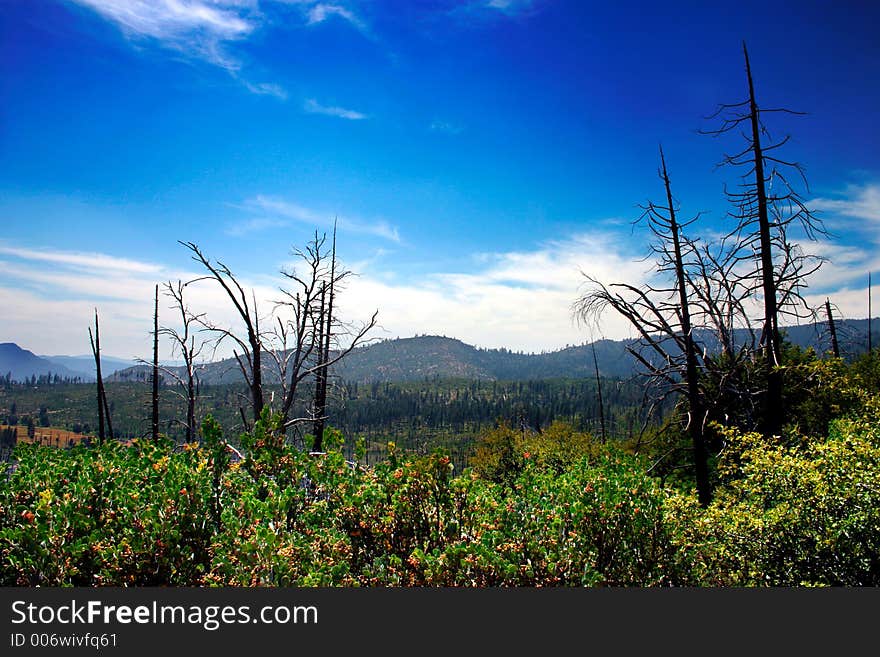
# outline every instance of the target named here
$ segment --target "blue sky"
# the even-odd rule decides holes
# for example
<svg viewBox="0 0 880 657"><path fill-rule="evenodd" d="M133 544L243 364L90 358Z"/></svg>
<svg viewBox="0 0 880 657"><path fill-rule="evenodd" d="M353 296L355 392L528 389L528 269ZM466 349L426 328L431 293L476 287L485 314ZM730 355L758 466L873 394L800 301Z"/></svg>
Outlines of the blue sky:
<svg viewBox="0 0 880 657"><path fill-rule="evenodd" d="M606 281L644 279L644 234L629 227L647 198L660 199L656 150L662 140L684 213L705 210L704 231L725 229L723 185L732 175L713 166L739 142L696 135L718 103L739 101L745 92L741 42L748 41L760 101L766 107L782 105L808 113L802 117L773 116L773 133L793 135L785 154L805 165L811 186L806 195L836 237L809 248L830 258L807 290L816 304L830 294L845 317L865 317L865 272L880 270L880 84L880 7L867 3L606 3L528 0L7 0L0 5L0 276L1 341L13 341L38 353L86 353L90 309L102 311L107 352L126 357L147 352L152 284L196 271L177 240L195 241L256 288L267 309L291 249L340 219L340 256L357 274L340 303L352 320L379 310L378 338L441 333L483 346L542 351L592 338L572 321L571 308L586 272ZM621 338L626 326L609 316L601 334ZM202 307L223 317L224 305L206 291Z"/></svg>

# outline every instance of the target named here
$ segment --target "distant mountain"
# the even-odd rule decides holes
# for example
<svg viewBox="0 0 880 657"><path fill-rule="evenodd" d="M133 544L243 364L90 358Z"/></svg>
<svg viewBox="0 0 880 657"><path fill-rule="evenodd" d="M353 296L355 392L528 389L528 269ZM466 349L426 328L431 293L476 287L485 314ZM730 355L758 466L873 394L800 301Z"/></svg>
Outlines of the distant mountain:
<svg viewBox="0 0 880 657"><path fill-rule="evenodd" d="M503 349L480 349L456 339L437 336L419 336L384 341L357 348L334 368L333 373L344 380L362 383L373 382L402 382L438 378L460 378L476 380L532 380L556 378L591 378L595 374L591 344L573 346L557 351L539 354L526 354ZM626 350L633 340L600 340L594 343L600 373L603 377L626 378L638 371L638 364ZM785 327L786 337L793 343L805 348L811 347L821 354L831 349L825 323ZM851 355L865 351L867 320L847 320L838 322L837 329L843 355ZM206 385L241 382L241 373L233 359L207 364L200 377ZM149 368L143 365L118 372L109 380L148 380ZM268 357L264 362L264 380L273 384L273 365ZM709 333L701 337L711 351L713 341ZM875 325L880 329L880 319Z"/></svg>
<svg viewBox="0 0 880 657"><path fill-rule="evenodd" d="M11 378L16 381L23 381L34 376L54 375L56 374L63 378L85 378L82 373L70 369L62 364L53 362L35 355L30 351L23 349L14 343L1 343L0 348L0 377L11 373Z"/></svg>
<svg viewBox="0 0 880 657"><path fill-rule="evenodd" d="M63 366L77 373L86 380L93 381L96 377L96 370L93 356L89 355L75 356L66 356L62 355L54 356L48 356L42 355L41 358L53 363ZM102 375L107 376L117 371L126 369L134 366L136 362L132 359L126 360L120 358L101 356Z"/></svg>

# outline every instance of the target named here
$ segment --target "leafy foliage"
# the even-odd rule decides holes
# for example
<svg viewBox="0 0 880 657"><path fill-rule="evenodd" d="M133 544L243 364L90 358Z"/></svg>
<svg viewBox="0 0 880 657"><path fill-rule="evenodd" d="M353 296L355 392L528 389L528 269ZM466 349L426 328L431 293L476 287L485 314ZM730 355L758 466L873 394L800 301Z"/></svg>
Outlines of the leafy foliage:
<svg viewBox="0 0 880 657"><path fill-rule="evenodd" d="M686 479L658 478L653 456L630 454L635 445L605 444L567 424L555 423L538 434L501 425L484 433L471 468L459 473L449 455L441 451L415 457L388 443L383 461L369 468L346 460L343 433L327 429L324 454L310 454L287 443L276 418L266 410L251 432L238 437L241 453L233 451L220 425L209 417L202 425L202 445L175 446L171 441L75 446L68 451L20 443L0 494L0 585L377 586L467 586L880 585L880 396L863 388L877 378L876 358L851 365L805 356L801 362L790 361L787 381L803 380L804 394L791 392L792 417L784 436L772 441L750 431L718 427L722 450L717 459L715 500L702 509Z"/></svg>

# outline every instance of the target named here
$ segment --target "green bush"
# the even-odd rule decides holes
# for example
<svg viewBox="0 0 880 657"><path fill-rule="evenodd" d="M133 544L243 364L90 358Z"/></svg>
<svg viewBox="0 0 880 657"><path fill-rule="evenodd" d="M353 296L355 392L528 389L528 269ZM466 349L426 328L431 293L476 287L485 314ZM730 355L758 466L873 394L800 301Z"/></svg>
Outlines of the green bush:
<svg viewBox="0 0 880 657"><path fill-rule="evenodd" d="M731 458L722 463L728 483L717 491L715 502L703 512L697 509L693 501L680 498L671 502L678 529L679 560L688 564L697 583L729 586L880 585L880 403L876 397L868 401L861 416L835 421L828 440L806 440L797 445L771 444L756 434L729 434Z"/></svg>
<svg viewBox="0 0 880 657"><path fill-rule="evenodd" d="M347 463L341 452L342 436L330 430L327 453L313 456L286 443L276 418L266 413L251 431L240 437L243 458L234 462L219 425L209 418L202 426L202 446L177 447L166 441L58 449L19 444L14 453L17 462L0 491L0 585L39 586L161 585L220 586L463 586L880 585L880 398L858 390L854 372L840 363L804 364L830 388L827 398L847 401L830 415L828 435L804 434L792 426L785 437L771 442L754 433L719 429L725 447L718 460L716 499L703 510L687 487L671 488L647 471L651 462L557 424L541 434L525 434L501 427L488 434L474 468L455 475L448 454L404 458L389 444L386 460L370 468Z"/></svg>
<svg viewBox="0 0 880 657"><path fill-rule="evenodd" d="M212 530L209 524L210 479L200 453L192 448L172 453L170 445L136 441L130 448L111 441L96 448L76 447L68 451L32 445L19 445L15 452L19 466L11 473L0 498L0 581L3 585L58 586L188 584L197 581L210 565L209 548Z"/></svg>

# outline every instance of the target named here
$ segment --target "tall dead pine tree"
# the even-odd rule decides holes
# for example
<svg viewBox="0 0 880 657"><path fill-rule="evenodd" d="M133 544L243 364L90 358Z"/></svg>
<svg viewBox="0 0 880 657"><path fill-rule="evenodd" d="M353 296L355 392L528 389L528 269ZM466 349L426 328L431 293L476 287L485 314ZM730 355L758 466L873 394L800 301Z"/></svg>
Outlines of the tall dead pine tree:
<svg viewBox="0 0 880 657"><path fill-rule="evenodd" d="M321 366L316 373L317 378L316 387L315 422L314 429L315 441L314 450L320 452L323 448L323 437L326 418L328 381L329 375L330 350L333 321L333 312L336 270L336 228L334 224L334 229L331 250L331 264L329 285L322 286L320 309L319 352L319 362Z"/></svg>
<svg viewBox="0 0 880 657"><path fill-rule="evenodd" d="M644 368L649 379L649 386L658 390L656 404L671 392L684 393L687 400L687 427L691 438L695 479L700 503L706 506L711 500L711 490L708 472L708 456L703 434L705 410L698 379L702 368L694 341L688 292L692 288L687 270L685 246L691 255L695 255L692 243L683 238L682 230L695 219L683 223L679 221L662 147L660 153L661 165L659 173L664 185L666 205L648 202L641 219L645 221L656 239L652 244L658 273L663 280L639 287L626 283L605 284L588 277L596 288L576 302L576 310L584 319L601 314L608 307L626 319L641 337L640 341L628 350Z"/></svg>
<svg viewBox="0 0 880 657"><path fill-rule="evenodd" d="M818 269L822 259L804 255L787 239L786 232L792 226L799 228L807 238L814 239L817 233L825 233L821 223L806 206L803 199L789 182L785 170L793 170L806 182L801 165L778 158L774 152L788 142L789 136L776 142L771 139L762 119L762 114L777 113L799 114L783 108L763 109L758 103L747 47L743 44L748 97L740 103L722 104L712 118L721 117L722 123L719 129L701 132L715 136L731 132L742 134L747 147L733 155L725 155L722 164L746 168L740 192L728 192L728 197L738 210L729 214L738 222L729 235L737 239L743 254L742 260L754 259L758 262L754 272L742 275L755 278L755 291L761 294L763 305L763 315L761 344L766 377L766 388L763 395L762 432L767 436L781 433L783 418L783 374L781 354L780 315L792 313L802 299L799 291L808 275Z"/></svg>
<svg viewBox="0 0 880 657"><path fill-rule="evenodd" d="M871 295L872 291L871 272L868 272L868 326L867 348L869 355L872 351L872 302Z"/></svg>
<svg viewBox="0 0 880 657"><path fill-rule="evenodd" d="M95 330L93 335L91 328L89 328L90 343L95 361L96 369L96 385L98 410L99 442L103 443L108 435L112 441L113 435L111 418L102 376L100 354L100 339L98 313L96 309L95 314ZM105 431L105 421L106 423L106 434Z"/></svg>
<svg viewBox="0 0 880 657"><path fill-rule="evenodd" d="M661 145L660 150L662 174L667 200L666 217L654 214L653 221L662 226L661 236L671 238L673 249L672 265L675 271L676 283L679 299L679 313L685 352L685 378L687 386L688 410L688 426L692 444L696 480L699 500L702 505L708 505L711 500L711 491L708 472L708 456L703 433L703 423L705 414L699 388L697 359L692 326L680 232L664 154Z"/></svg>
<svg viewBox="0 0 880 657"><path fill-rule="evenodd" d="M154 311L153 350L152 381L152 393L151 397L152 403L151 430L152 440L157 443L159 439L159 383L158 340L159 333L158 316L158 293L159 287L157 283L155 288Z"/></svg>
<svg viewBox="0 0 880 657"><path fill-rule="evenodd" d="M602 444L606 444L607 440L606 425L604 409L604 404L602 388L602 384L595 345L592 341L591 345L594 364L595 376L596 382L600 421L601 437Z"/></svg>
<svg viewBox="0 0 880 657"><path fill-rule="evenodd" d="M840 358L840 353L835 322L831 308L830 299L826 298L825 306L832 346L832 353L835 358Z"/></svg>

